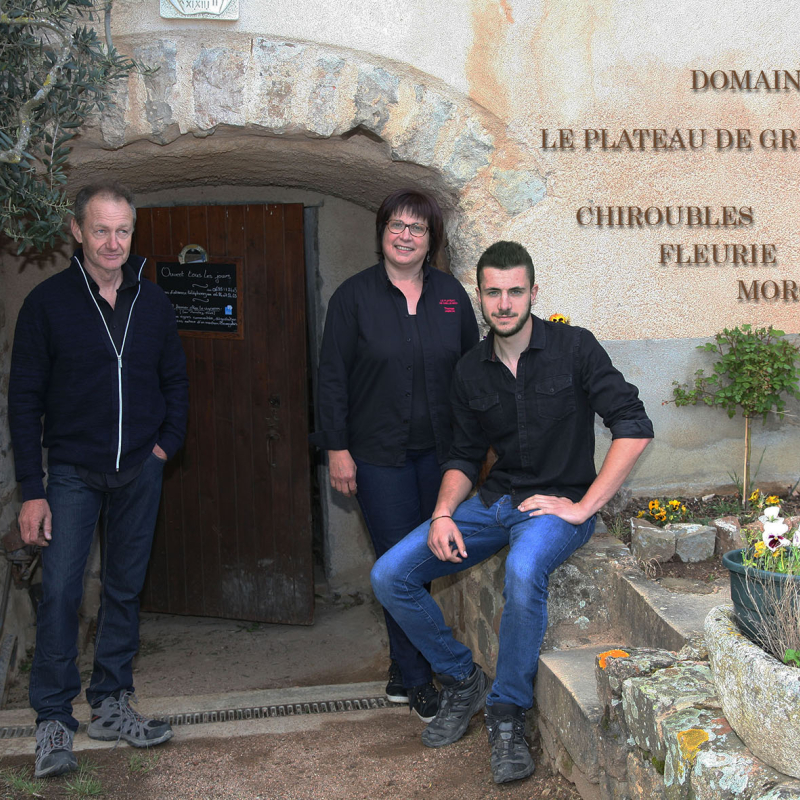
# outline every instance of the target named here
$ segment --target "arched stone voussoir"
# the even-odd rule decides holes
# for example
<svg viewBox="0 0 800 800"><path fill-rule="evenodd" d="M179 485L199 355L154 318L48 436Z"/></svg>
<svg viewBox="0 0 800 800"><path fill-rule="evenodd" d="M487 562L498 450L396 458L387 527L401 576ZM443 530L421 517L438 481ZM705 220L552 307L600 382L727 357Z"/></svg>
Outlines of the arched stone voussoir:
<svg viewBox="0 0 800 800"><path fill-rule="evenodd" d="M374 210L391 190L411 184L432 192L445 208L453 272L471 283L472 266L481 250L500 237L516 216L523 214L545 196L545 184L533 155L514 142L504 123L462 93L408 65L354 51L314 43L232 35L215 40L214 47L182 33L166 37L121 41L126 51L156 71L133 75L118 95L118 101L87 136L73 175L82 184L83 166L115 171L140 191L176 186L250 185L296 187L336 196Z"/></svg>
<svg viewBox="0 0 800 800"><path fill-rule="evenodd" d="M243 127L254 126L270 134L324 138L343 136L358 130L370 133L388 143L390 158L436 170L450 190L460 190L476 178L481 169L490 165L494 156L496 133L505 126L498 120L461 93L407 65L371 58L365 54L316 44L263 38L228 38L210 47L199 40L183 36L129 43L129 48L139 62L158 69L148 74L135 74L121 91L125 100L103 120L102 132L105 146L118 147L144 137L163 144L175 138L175 131L204 135L221 125Z"/></svg>

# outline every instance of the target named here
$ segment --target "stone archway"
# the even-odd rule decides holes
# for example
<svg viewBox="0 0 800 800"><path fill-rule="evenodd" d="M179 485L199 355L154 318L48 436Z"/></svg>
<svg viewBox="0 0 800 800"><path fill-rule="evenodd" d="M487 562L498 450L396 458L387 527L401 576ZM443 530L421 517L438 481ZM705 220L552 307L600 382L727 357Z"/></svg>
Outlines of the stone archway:
<svg viewBox="0 0 800 800"><path fill-rule="evenodd" d="M410 182L435 193L446 212L453 272L470 283L467 271L480 249L510 226L514 218L539 202L545 195L545 182L533 157L510 140L501 121L444 83L406 65L339 48L230 33L217 38L218 46L208 47L190 31L173 31L155 39L121 38L118 44L143 63L158 68L153 74L134 75L118 95L119 101L81 141L75 151L73 185L84 183L99 171L113 172L142 193L164 188L230 184L294 187L340 197L374 210L389 191Z"/></svg>

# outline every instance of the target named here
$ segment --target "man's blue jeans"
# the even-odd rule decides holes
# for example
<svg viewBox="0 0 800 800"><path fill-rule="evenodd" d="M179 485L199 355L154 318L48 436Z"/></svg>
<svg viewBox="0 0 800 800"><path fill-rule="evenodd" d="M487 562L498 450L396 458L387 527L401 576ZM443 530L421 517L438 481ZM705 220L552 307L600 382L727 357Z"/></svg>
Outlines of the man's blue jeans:
<svg viewBox="0 0 800 800"><path fill-rule="evenodd" d="M422 586L436 578L456 573L482 562L506 545L510 545L505 567L504 607L501 620L496 678L487 699L487 704L506 703L526 709L533 705L533 680L537 670L539 653L547 625L548 576L576 550L588 541L594 531L595 517L577 526L550 515L531 517L515 509L507 494L487 509L477 495L461 504L453 516L463 538L468 557L458 564L439 560L426 545L430 522L425 522L378 560L372 571L372 584L376 597L402 627L436 672L462 680L468 677L473 667L472 653L467 647L455 640L437 604Z"/></svg>
<svg viewBox="0 0 800 800"><path fill-rule="evenodd" d="M132 663L139 643L139 595L142 590L151 549L160 496L164 462L149 454L138 477L124 487L107 491L90 488L78 475L75 467L55 464L48 469L47 497L53 517L52 540L42 551L42 597L37 610L36 646L30 677L30 703L37 713L37 723L46 720L58 720L74 731L79 725L72 715L72 700L80 693L81 681L77 663L78 614L82 599L84 573L97 521L101 519L101 571L102 591L95 641L94 668L86 695L90 705L96 705L109 695L133 689Z"/></svg>

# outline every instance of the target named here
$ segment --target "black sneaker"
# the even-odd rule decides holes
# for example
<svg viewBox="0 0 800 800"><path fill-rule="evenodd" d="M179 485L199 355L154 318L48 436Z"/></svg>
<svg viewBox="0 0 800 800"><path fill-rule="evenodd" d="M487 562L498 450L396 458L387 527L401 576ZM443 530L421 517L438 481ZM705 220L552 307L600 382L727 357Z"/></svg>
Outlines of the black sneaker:
<svg viewBox="0 0 800 800"><path fill-rule="evenodd" d="M35 735L36 742L35 761L35 779L60 775L79 769L77 760L73 752L73 732L66 727L62 722L55 720L45 720L38 724Z"/></svg>
<svg viewBox="0 0 800 800"><path fill-rule="evenodd" d="M111 741L123 739L135 747L147 747L160 744L172 738L173 732L169 724L164 721L146 718L131 707L130 701L136 699L132 692L126 691L117 698L113 696L106 697L99 705L92 708L92 716L86 732L90 738L105 741Z"/></svg>
<svg viewBox="0 0 800 800"><path fill-rule="evenodd" d="M534 772L535 766L525 736L525 711L516 706L509 704L486 705L485 714L485 721L491 753L491 768L494 781L499 784L526 778Z"/></svg>
<svg viewBox="0 0 800 800"><path fill-rule="evenodd" d="M388 672L389 679L385 691L386 697L389 702L400 704L405 704L409 702L408 691L403 684L402 678L399 666L396 661L392 660Z"/></svg>
<svg viewBox="0 0 800 800"><path fill-rule="evenodd" d="M469 677L461 681L455 681L451 676L438 676L442 687L439 697L439 707L434 718L422 733L423 744L429 747L441 747L454 743L464 735L471 719L482 707L489 689L489 681L482 669L476 663Z"/></svg>
<svg viewBox="0 0 800 800"><path fill-rule="evenodd" d="M429 683L414 687L408 691L408 701L410 706L410 710L416 713L423 722L429 722L433 719L437 712L439 704L439 693L431 681Z"/></svg>

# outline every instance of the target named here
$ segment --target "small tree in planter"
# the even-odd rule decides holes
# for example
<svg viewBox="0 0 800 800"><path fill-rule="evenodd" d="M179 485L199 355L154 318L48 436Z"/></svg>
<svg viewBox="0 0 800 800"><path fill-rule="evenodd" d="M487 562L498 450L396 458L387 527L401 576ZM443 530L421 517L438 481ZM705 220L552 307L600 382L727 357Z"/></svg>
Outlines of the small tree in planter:
<svg viewBox="0 0 800 800"><path fill-rule="evenodd" d="M702 369L696 371L694 387L674 381L674 401L677 406L695 405L699 402L723 408L731 418L741 409L745 422L744 463L742 482L742 506L747 507L749 493L751 452L751 419L761 415L765 423L770 412L775 412L782 417L785 409L784 393L800 399L798 360L800 356L798 347L784 338L784 332L769 327L753 329L751 325L744 325L716 333L714 342L699 345L698 349L715 353L720 357L713 365L713 374L707 376Z"/></svg>

